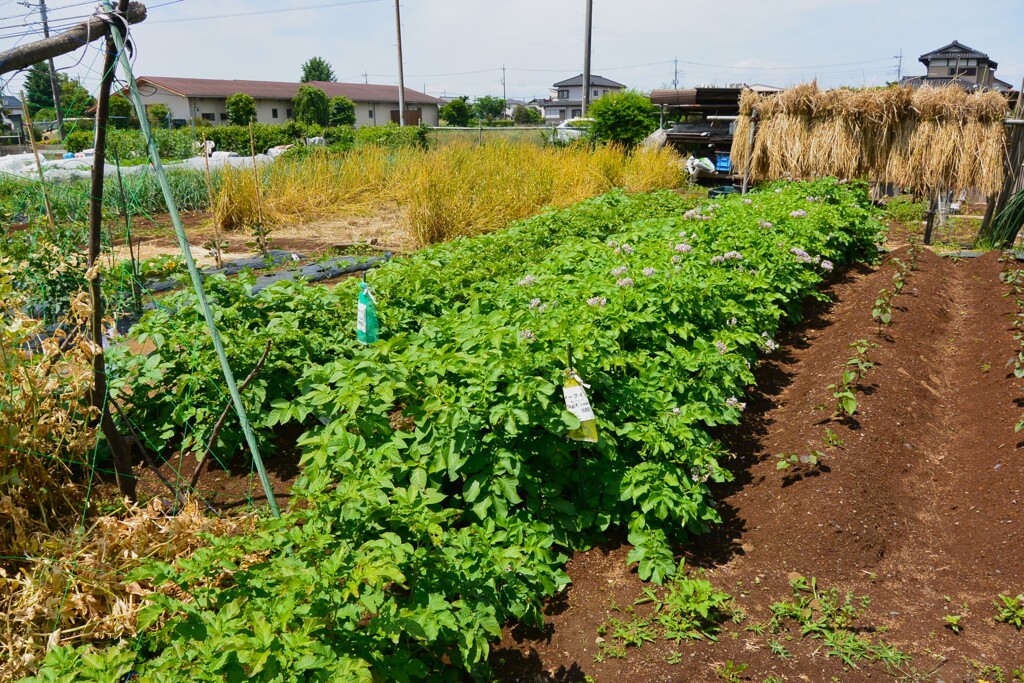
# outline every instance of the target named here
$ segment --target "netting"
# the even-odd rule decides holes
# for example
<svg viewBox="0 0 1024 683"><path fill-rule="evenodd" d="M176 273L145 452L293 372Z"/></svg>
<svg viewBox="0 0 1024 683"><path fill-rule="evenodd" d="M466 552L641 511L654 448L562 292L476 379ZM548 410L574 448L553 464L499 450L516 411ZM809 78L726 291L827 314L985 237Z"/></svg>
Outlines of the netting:
<svg viewBox="0 0 1024 683"><path fill-rule="evenodd" d="M57 171L36 175L0 172L0 215L4 237L0 247L0 290L4 321L0 334L0 586L0 680L14 680L33 671L49 648L133 635L147 582L124 579L145 558L171 560L206 543L201 533L225 534L246 528L266 504L251 463L230 465L227 448L216 440L196 439L189 458L181 445L197 432L197 392L222 408L231 404L228 392L219 384L201 381L208 372L210 333L188 322L195 314L152 290L152 283L180 272L180 257L139 258L139 239L173 241L174 232L152 171L122 167L115 146L103 197L101 256L95 268L88 269L86 224L91 191L89 180ZM192 381L176 398L173 418L184 425L184 433L157 442L128 406L137 377L129 376L134 367L112 363L106 367L110 389L98 408L90 404L95 356L129 344L123 332L152 309L163 309ZM101 436L101 420L106 415L128 442L137 442L134 472L142 503L131 502L118 494L109 443ZM79 82L103 80L103 41L83 46L74 73ZM99 277L104 305L103 339L91 339L89 283ZM212 190L201 172L195 171L184 193L200 197L193 208L200 208ZM210 476L202 477L193 491L188 490L196 464L209 462ZM39 36L38 28L22 24L10 35L21 41ZM67 126L68 136L85 126L78 119ZM218 475L235 481L229 490L217 483ZM227 429L238 430L238 418L224 420ZM49 163L55 152L43 149L39 157ZM127 88L128 83L116 81L115 89Z"/></svg>

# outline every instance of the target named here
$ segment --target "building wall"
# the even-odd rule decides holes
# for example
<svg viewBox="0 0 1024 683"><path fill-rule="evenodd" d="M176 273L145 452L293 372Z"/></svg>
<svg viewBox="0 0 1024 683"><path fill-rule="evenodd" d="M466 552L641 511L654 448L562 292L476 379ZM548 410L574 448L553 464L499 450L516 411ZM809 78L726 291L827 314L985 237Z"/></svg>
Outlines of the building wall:
<svg viewBox="0 0 1024 683"><path fill-rule="evenodd" d="M169 107L174 119L202 118L216 125L227 124L226 98L185 98L158 88L144 87L142 95L144 105L163 104ZM391 121L391 111L398 109L398 102L356 102L356 127L385 125ZM283 99L256 99L257 123L282 124L293 118L293 105L291 100ZM437 126L439 119L439 108L437 104L409 104L406 109L420 112L421 122L430 126Z"/></svg>

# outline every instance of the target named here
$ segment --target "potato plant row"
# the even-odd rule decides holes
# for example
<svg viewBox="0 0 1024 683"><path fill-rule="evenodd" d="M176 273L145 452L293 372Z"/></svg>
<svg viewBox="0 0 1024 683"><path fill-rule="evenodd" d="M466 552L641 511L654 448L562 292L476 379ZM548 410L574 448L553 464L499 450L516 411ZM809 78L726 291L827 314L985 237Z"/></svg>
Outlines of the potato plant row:
<svg viewBox="0 0 1024 683"><path fill-rule="evenodd" d="M720 521L708 483L728 480L727 453L708 430L739 421L759 357L778 349L774 338L835 267L875 257L878 231L864 187L827 180L774 186L745 198L733 197L687 210L671 193L631 196L615 193L521 223L501 233L436 246L382 268L369 278L379 300L383 340L365 348L353 343L356 282L308 295L288 284L248 299L241 284L214 283L224 332L242 374L269 333L276 351L249 398L265 443L278 424L302 423L303 470L289 512L249 536L219 539L187 560L149 563L129 578L161 587L139 618L140 637L85 656L82 648L53 651L39 680L96 680L137 670L145 681L218 681L457 680L486 674L488 648L508 621L540 622L542 601L568 585L564 564L570 552L591 546L612 529L626 529L641 578L659 583L676 571L678 545ZM158 346L148 358L119 357L113 367L121 378L147 373L154 392L133 391L131 411L140 426L155 418L154 436L171 444L212 419L195 409L181 422L186 399L221 406L212 362L202 375L190 361L206 351L184 293L177 313L162 312L140 326L141 335ZM580 422L565 409L560 392L570 343L596 415L600 442L582 445L566 438Z"/></svg>

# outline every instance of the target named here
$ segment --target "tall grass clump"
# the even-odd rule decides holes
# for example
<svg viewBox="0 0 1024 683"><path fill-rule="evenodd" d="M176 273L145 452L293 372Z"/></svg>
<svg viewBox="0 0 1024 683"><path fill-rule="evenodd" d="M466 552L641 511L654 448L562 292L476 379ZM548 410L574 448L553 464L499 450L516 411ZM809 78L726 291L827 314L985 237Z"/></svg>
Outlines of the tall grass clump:
<svg viewBox="0 0 1024 683"><path fill-rule="evenodd" d="M629 152L615 145L592 148L582 145L557 148L502 141L482 144L454 143L427 150L412 147L388 148L368 144L343 152L319 151L280 161L260 170L260 189L265 223L322 219L335 214L366 215L386 207L397 207L404 213L408 233L421 245L496 230L548 207L565 207L620 186L630 191L647 191L678 186L683 180L679 156L672 150ZM257 184L251 170L225 168L221 173L214 216L222 229L230 230L252 224L256 217Z"/></svg>

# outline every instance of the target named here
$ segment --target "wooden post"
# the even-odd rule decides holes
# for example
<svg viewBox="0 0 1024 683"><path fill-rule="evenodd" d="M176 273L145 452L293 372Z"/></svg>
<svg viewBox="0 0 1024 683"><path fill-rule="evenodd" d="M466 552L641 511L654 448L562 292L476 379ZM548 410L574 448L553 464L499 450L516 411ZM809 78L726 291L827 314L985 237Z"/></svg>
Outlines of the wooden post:
<svg viewBox="0 0 1024 683"><path fill-rule="evenodd" d="M749 187L749 183L753 161L753 152L755 136L755 130L757 123L757 115L756 110L752 110L750 117L750 130L748 138L747 163L742 183L741 194L746 194Z"/></svg>
<svg viewBox="0 0 1024 683"><path fill-rule="evenodd" d="M932 235L938 204L937 194L932 196L929 209L926 214L927 218L923 242L926 246L931 244Z"/></svg>
<svg viewBox="0 0 1024 683"><path fill-rule="evenodd" d="M114 41L107 36L103 75L97 100L95 119L95 156L93 162L89 209L89 233L88 266L92 275L89 286L92 309L90 328L92 340L100 349L93 359L93 388L91 394L91 403L100 413L101 427L113 457L116 481L120 493L135 502L136 497L136 482L132 470L130 442L121 435L114 423L108 400L103 346L103 305L101 283L97 262L100 254L106 137L109 109L110 90L113 82L117 51ZM122 10L127 4L127 0L121 0Z"/></svg>

